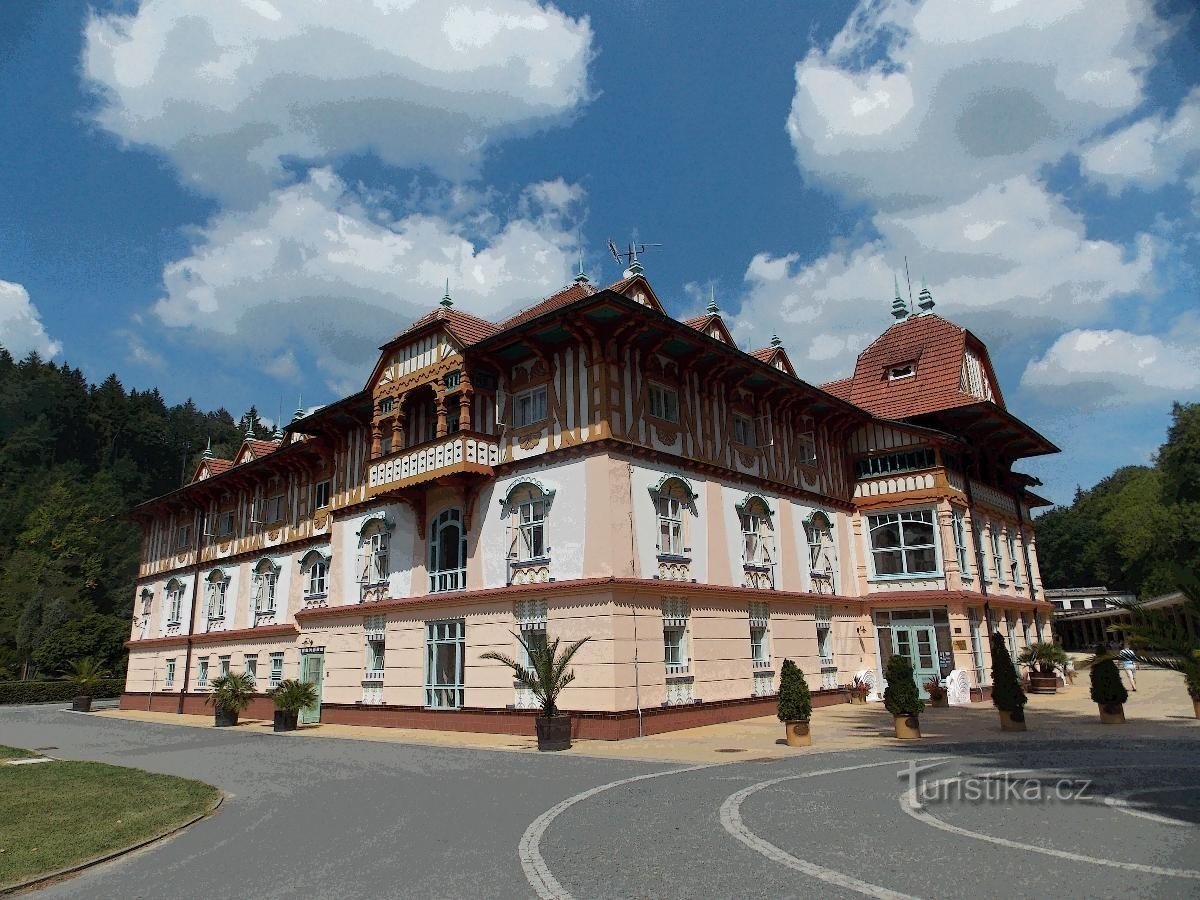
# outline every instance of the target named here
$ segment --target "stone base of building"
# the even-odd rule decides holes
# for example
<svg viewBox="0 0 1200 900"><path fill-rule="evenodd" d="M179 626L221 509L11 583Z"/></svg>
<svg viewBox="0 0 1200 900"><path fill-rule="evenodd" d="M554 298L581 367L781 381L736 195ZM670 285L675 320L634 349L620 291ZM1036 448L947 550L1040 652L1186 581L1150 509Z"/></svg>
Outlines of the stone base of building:
<svg viewBox="0 0 1200 900"><path fill-rule="evenodd" d="M120 697L119 708L125 710L136 710L189 715L214 715L214 708L206 702L208 693L190 693L183 696L183 705L180 709L180 693L167 693L125 692ZM272 699L263 693L254 696L248 708L239 716L243 719L272 720L275 708Z"/></svg>

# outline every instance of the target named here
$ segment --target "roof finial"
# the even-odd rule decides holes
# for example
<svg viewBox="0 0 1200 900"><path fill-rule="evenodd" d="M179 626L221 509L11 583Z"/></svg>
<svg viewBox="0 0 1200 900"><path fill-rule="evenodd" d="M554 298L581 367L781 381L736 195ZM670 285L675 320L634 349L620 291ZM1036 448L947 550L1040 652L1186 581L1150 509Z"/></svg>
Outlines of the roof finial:
<svg viewBox="0 0 1200 900"><path fill-rule="evenodd" d="M932 295L927 286L924 278L922 278L922 287L918 297L918 306L924 313L928 313L934 308L935 304Z"/></svg>
<svg viewBox="0 0 1200 900"><path fill-rule="evenodd" d="M710 284L710 300L706 308L707 312L711 314L715 314L719 312L719 308L715 300L715 287Z"/></svg>
<svg viewBox="0 0 1200 900"><path fill-rule="evenodd" d="M630 260L629 271L631 275L644 275L644 269L637 257L636 247L631 244L629 252Z"/></svg>
<svg viewBox="0 0 1200 900"><path fill-rule="evenodd" d="M298 394L298 403L292 421L295 421L304 417L305 411L302 402L302 396Z"/></svg>
<svg viewBox="0 0 1200 900"><path fill-rule="evenodd" d="M578 271L573 281L577 284L581 284L588 283L590 279L586 273L584 267L584 262L582 248L580 248L578 262Z"/></svg>
<svg viewBox="0 0 1200 900"><path fill-rule="evenodd" d="M211 436L208 436L207 441L206 448L203 454L204 458L208 459L213 457L211 446Z"/></svg>
<svg viewBox="0 0 1200 900"><path fill-rule="evenodd" d="M898 321L904 319L909 315L909 311L900 294L898 282L898 276L894 275L895 294L892 306L892 314Z"/></svg>
<svg viewBox="0 0 1200 900"><path fill-rule="evenodd" d="M773 332L770 344L771 348L777 348L781 347L783 343L776 332Z"/></svg>
<svg viewBox="0 0 1200 900"><path fill-rule="evenodd" d="M453 306L453 301L450 295L449 286L449 280L447 277L446 282L445 292L440 302L440 305L445 308L449 308Z"/></svg>

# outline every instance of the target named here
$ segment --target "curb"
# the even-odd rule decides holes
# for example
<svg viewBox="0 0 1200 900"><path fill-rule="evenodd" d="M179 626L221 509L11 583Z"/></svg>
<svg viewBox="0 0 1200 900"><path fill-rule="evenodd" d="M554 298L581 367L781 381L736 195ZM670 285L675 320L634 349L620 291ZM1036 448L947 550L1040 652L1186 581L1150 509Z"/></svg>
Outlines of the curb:
<svg viewBox="0 0 1200 900"><path fill-rule="evenodd" d="M224 791L218 790L218 796L214 805L209 809L193 817L166 831L128 846L89 860L53 872L40 875L21 883L0 888L0 896L13 895L38 888L73 876L91 868L126 855L155 843L172 837L199 821L215 814L223 804L227 796Z"/></svg>

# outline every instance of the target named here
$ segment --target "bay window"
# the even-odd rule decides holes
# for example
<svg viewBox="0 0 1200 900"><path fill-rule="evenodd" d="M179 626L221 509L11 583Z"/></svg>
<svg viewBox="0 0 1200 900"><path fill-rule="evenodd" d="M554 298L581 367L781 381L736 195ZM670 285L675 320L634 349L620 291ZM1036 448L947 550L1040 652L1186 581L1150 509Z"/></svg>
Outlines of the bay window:
<svg viewBox="0 0 1200 900"><path fill-rule="evenodd" d="M874 576L907 576L939 573L939 567L933 511L926 509L868 516Z"/></svg>

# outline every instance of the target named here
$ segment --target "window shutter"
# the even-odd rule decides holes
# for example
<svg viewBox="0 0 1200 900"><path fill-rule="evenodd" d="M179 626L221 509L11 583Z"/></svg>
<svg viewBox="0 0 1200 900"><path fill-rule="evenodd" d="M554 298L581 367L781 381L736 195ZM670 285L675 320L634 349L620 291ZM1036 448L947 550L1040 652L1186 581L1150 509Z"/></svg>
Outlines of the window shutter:
<svg viewBox="0 0 1200 900"><path fill-rule="evenodd" d="M773 446L773 432L771 428L770 415L759 415L755 420L755 445L759 447L766 447Z"/></svg>

